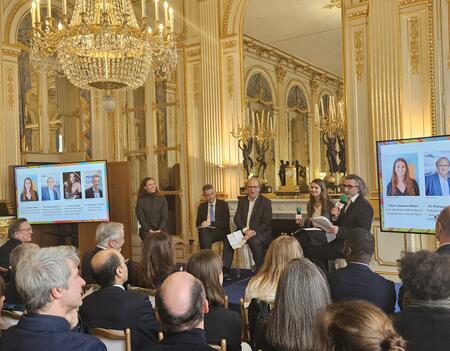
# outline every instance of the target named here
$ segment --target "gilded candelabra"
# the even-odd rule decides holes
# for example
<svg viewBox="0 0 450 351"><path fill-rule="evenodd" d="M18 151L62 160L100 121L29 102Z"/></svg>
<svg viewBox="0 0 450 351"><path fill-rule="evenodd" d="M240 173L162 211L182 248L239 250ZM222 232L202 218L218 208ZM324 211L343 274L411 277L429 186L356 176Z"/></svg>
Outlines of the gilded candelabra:
<svg viewBox="0 0 450 351"><path fill-rule="evenodd" d="M52 17L51 0L47 0L47 17L41 22L41 0L33 0L31 5L32 25L32 61L37 69L43 71L62 71L75 86L82 88L92 88L111 90L130 88L134 89L142 85L150 72L157 78L162 78L175 69L177 61L176 37L173 31L174 25L174 11L165 0L161 7L159 0L154 0L155 10L154 21L147 17L147 1L142 0L140 25L136 18L131 0L76 0L72 17L69 23L68 18L66 0L62 0L62 13L58 21ZM160 19L160 12L164 13L164 19Z"/></svg>

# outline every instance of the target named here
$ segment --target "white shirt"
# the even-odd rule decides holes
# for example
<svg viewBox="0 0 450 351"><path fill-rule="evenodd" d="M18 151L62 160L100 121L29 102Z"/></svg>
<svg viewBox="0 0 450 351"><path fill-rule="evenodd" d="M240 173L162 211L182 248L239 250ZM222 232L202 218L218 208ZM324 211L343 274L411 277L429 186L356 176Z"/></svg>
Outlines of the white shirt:
<svg viewBox="0 0 450 351"><path fill-rule="evenodd" d="M210 223L211 223L210 216L210 209L212 205L214 217L215 220L215 211L216 199L215 201L211 203L209 201L208 204L207 214L207 218L206 220Z"/></svg>
<svg viewBox="0 0 450 351"><path fill-rule="evenodd" d="M247 216L246 224L246 228L243 229L243 232L250 228L250 221L252 213L255 203L257 199L257 197L253 200L252 201L249 197L248 199L249 201L249 206Z"/></svg>
<svg viewBox="0 0 450 351"><path fill-rule="evenodd" d="M445 178L438 174L441 188L442 194L444 196L448 196L450 195L450 191L448 183L448 179L446 176Z"/></svg>
<svg viewBox="0 0 450 351"><path fill-rule="evenodd" d="M124 288L123 285L118 284L114 284L113 286L118 287L124 290L126 289Z"/></svg>
<svg viewBox="0 0 450 351"><path fill-rule="evenodd" d="M356 194L350 198L350 201L347 201L347 205L345 207L344 212L346 212L349 207L351 203L354 203L360 194L359 192L358 194Z"/></svg>

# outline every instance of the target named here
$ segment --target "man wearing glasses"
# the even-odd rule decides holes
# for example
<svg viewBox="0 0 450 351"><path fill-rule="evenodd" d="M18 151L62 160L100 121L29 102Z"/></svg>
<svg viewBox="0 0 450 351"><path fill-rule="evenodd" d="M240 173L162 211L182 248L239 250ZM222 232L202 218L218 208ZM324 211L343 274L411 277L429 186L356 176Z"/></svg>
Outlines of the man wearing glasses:
<svg viewBox="0 0 450 351"><path fill-rule="evenodd" d="M373 218L373 209L370 204L365 198L366 190L366 185L363 179L357 175L353 174L349 174L344 178L342 186L344 192L348 198L346 205L340 209L336 206L331 211L332 217L337 218L333 222L334 226L331 226L331 233L337 237L334 240L324 245L304 248L305 255L318 265L325 273L328 269L328 260L333 260L339 258L344 258L343 254L344 242L349 231L354 228L363 228L370 231Z"/></svg>
<svg viewBox="0 0 450 351"><path fill-rule="evenodd" d="M18 218L13 220L8 229L8 241L4 245L0 247L0 267L8 269L10 265L10 254L13 249L22 243L31 242L32 238L33 231L31 226L28 222L26 218Z"/></svg>
<svg viewBox="0 0 450 351"><path fill-rule="evenodd" d="M236 213L234 217L234 221L238 230L241 230L251 250L257 271L261 266L264 259L265 251L272 239L272 210L271 201L260 194L261 185L258 177L251 177L247 182L246 188L247 192L247 196L239 198ZM227 248L232 250L228 243Z"/></svg>
<svg viewBox="0 0 450 351"><path fill-rule="evenodd" d="M430 175L425 176L426 192L426 196L450 196L450 180L448 177L450 162L447 157L440 157L436 162L436 172Z"/></svg>
<svg viewBox="0 0 450 351"><path fill-rule="evenodd" d="M148 295L140 292L125 290L124 285L128 278L127 261L117 249L104 249L94 255L91 262L91 266L96 280L100 285L100 289L90 294L83 299L83 304L80 308L80 314L84 323L90 328L105 328L121 330L128 328L132 329L132 350L151 350L157 340L157 334L160 330L160 326L156 319L156 316Z"/></svg>

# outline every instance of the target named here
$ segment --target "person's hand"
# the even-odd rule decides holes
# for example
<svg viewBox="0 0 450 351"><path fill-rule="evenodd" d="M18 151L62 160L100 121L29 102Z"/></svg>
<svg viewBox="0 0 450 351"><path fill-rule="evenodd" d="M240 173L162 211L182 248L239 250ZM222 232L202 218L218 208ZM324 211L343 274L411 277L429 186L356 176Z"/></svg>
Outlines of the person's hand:
<svg viewBox="0 0 450 351"><path fill-rule="evenodd" d="M208 221L204 221L201 223L201 227L203 227L201 228L208 227L210 226L210 222Z"/></svg>
<svg viewBox="0 0 450 351"><path fill-rule="evenodd" d="M339 227L334 225L330 227L330 233L334 234L332 235L337 235L339 228Z"/></svg>
<svg viewBox="0 0 450 351"><path fill-rule="evenodd" d="M341 211L339 208L335 207L333 207L330 212L332 212L330 213L336 217L338 217Z"/></svg>
<svg viewBox="0 0 450 351"><path fill-rule="evenodd" d="M248 230L244 232L244 240L248 241L248 240L256 235L256 232L254 230L248 229Z"/></svg>
<svg viewBox="0 0 450 351"><path fill-rule="evenodd" d="M300 217L295 219L295 223L298 225L302 225L302 221L303 222L301 215Z"/></svg>
<svg viewBox="0 0 450 351"><path fill-rule="evenodd" d="M65 315L66 320L69 322L71 329L75 328L78 324L78 308L75 308Z"/></svg>

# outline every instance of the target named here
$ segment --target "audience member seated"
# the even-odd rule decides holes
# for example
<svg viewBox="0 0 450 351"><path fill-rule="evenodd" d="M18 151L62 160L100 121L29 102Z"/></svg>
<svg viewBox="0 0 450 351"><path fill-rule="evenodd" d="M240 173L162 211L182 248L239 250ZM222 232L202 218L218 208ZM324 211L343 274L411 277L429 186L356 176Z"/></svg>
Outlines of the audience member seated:
<svg viewBox="0 0 450 351"><path fill-rule="evenodd" d="M85 284L84 280L80 277L78 268L79 259L74 248L69 246L59 246L33 250L27 255L21 258L16 270L16 283L18 291L22 295L28 314L22 316L17 325L9 328L4 332L0 341L0 351L34 351L38 350L55 351L106 351L106 346L95 337L75 332L70 329L78 324L77 309L82 303L82 289Z"/></svg>
<svg viewBox="0 0 450 351"><path fill-rule="evenodd" d="M8 229L8 239L5 244L0 247L0 267L8 269L10 265L10 256L11 252L14 248L22 243L27 242L31 242L32 238L33 231L31 226L25 218L18 218L13 220Z"/></svg>
<svg viewBox="0 0 450 351"><path fill-rule="evenodd" d="M246 289L244 299L245 307L248 307L252 299L257 299L265 301L272 305L274 301L278 283L281 274L288 262L294 259L303 257L303 252L301 247L297 240L291 236L282 235L273 241L270 245L262 266L260 270L249 282Z"/></svg>
<svg viewBox="0 0 450 351"><path fill-rule="evenodd" d="M360 228L350 230L344 242L344 255L348 265L344 268L328 273L328 281L333 302L348 300L365 300L381 308L384 312L389 314L394 312L396 299L395 284L391 281L372 271L369 263L374 252L375 243L373 235L365 229Z"/></svg>
<svg viewBox="0 0 450 351"><path fill-rule="evenodd" d="M267 351L277 350L282 351L300 350L309 351L320 351L324 349L319 337L318 321L330 301L328 286L322 272L312 262L305 258L300 258L289 262L281 275L277 289L274 307L271 314L267 320L258 322L256 326L255 337L256 349Z"/></svg>
<svg viewBox="0 0 450 351"><path fill-rule="evenodd" d="M15 276L17 267L20 259L31 252L33 250L39 250L39 245L32 243L24 243L15 247L11 252L10 258L10 262L11 266L8 272L8 282L6 286L6 293L5 295L6 299L4 307L5 309L10 310L23 311L24 309L23 302L22 298L18 292L16 287Z"/></svg>
<svg viewBox="0 0 450 351"><path fill-rule="evenodd" d="M408 342L408 351L449 351L450 345L450 256L424 251L414 253L406 253L404 257L399 260L400 270L399 275L406 289L403 302L403 310L393 315L394 327Z"/></svg>
<svg viewBox="0 0 450 351"><path fill-rule="evenodd" d="M209 311L204 318L204 324L206 339L209 344L215 344L220 345L221 339L225 339L227 343L227 351L241 351L241 322L240 315L236 312L224 308L225 298L225 292L222 286L223 281L222 260L218 254L210 250L202 250L191 256L187 264L187 272L191 274L202 282L204 287L209 306Z"/></svg>
<svg viewBox="0 0 450 351"><path fill-rule="evenodd" d="M120 251L125 242L125 238L124 227L122 223L114 222L103 222L97 226L95 239L96 245L95 249L88 251L83 255L81 269L82 276L88 285L97 283L94 278L91 266L91 261L93 256L100 251L108 248L115 249ZM129 282L132 282L132 262L128 260Z"/></svg>
<svg viewBox="0 0 450 351"><path fill-rule="evenodd" d="M83 321L89 328L105 328L122 330L130 327L132 335L132 350L144 350L155 345L160 327L156 319L155 313L150 301L148 295L138 292L125 290L123 284L127 281L128 275L128 271L126 261L117 249L104 249L93 256L91 264L94 277L101 287L84 298L83 305L80 309L80 314Z"/></svg>
<svg viewBox="0 0 450 351"><path fill-rule="evenodd" d="M435 234L436 238L439 243L439 247L437 248L436 253L442 255L450 255L450 206L446 206L448 207L443 208L439 214L436 218L435 230ZM402 285L399 290L398 304L401 310L403 308L403 301L406 290L404 285Z"/></svg>
<svg viewBox="0 0 450 351"><path fill-rule="evenodd" d="M175 262L175 248L172 236L165 232L158 232L145 236L142 252L142 259L138 275L138 285L145 288L156 289L160 286L166 277L175 271L176 267Z"/></svg>
<svg viewBox="0 0 450 351"><path fill-rule="evenodd" d="M6 289L6 285L4 280L0 275L0 313L2 309L3 309L5 301Z"/></svg>
<svg viewBox="0 0 450 351"><path fill-rule="evenodd" d="M164 333L164 338L159 344L154 347L153 351L213 351L215 350L206 343L204 328L204 314L209 312L208 300L207 302L205 291L201 282L190 274L185 272L177 272L170 275L162 284L156 296L156 303L157 315Z"/></svg>
<svg viewBox="0 0 450 351"><path fill-rule="evenodd" d="M352 301L350 302L341 302L330 305L324 314L323 319L323 338L328 344L327 350L340 351L406 351L405 342L399 334L395 331L391 321L388 316L375 306L364 301ZM432 350L426 348L422 350Z"/></svg>

